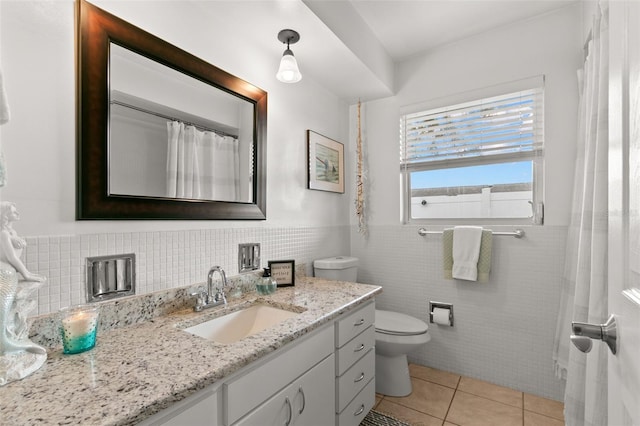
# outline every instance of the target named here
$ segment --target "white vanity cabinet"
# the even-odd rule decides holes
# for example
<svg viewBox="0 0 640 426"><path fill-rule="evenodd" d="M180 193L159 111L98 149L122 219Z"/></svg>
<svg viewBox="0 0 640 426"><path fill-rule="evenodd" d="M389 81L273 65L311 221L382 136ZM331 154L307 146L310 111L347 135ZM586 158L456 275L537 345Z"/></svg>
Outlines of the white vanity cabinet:
<svg viewBox="0 0 640 426"><path fill-rule="evenodd" d="M335 338L336 354L336 399L335 403L336 413L335 425L342 426L349 425L358 426L374 405L375 399L375 304L372 302L336 321L336 334Z"/></svg>
<svg viewBox="0 0 640 426"><path fill-rule="evenodd" d="M254 425L258 426L281 425L291 426L328 425L358 425L373 406L375 401L375 331L374 327L375 305L371 302L352 312L348 311L336 320L314 331L295 340L284 347L256 361L225 379L204 389L143 421L141 425L196 426L241 426Z"/></svg>

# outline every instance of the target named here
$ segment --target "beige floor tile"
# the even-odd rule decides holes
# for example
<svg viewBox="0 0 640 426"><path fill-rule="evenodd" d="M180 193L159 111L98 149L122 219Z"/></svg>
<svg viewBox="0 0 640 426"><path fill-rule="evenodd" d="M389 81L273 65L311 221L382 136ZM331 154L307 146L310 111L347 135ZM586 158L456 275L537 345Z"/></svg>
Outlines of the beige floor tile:
<svg viewBox="0 0 640 426"><path fill-rule="evenodd" d="M556 419L539 414L524 410L524 426L564 426L564 421Z"/></svg>
<svg viewBox="0 0 640 426"><path fill-rule="evenodd" d="M457 386L460 379L460 375L447 372L416 364L409 364L409 369L411 377L415 377L455 389Z"/></svg>
<svg viewBox="0 0 640 426"><path fill-rule="evenodd" d="M383 398L383 397L376 394L375 399L374 408L373 406L374 410L382 400Z"/></svg>
<svg viewBox="0 0 640 426"><path fill-rule="evenodd" d="M457 390L459 390L499 402L521 408L523 407L523 393L515 390L497 385L487 382L462 376Z"/></svg>
<svg viewBox="0 0 640 426"><path fill-rule="evenodd" d="M376 409L376 411L392 416L413 426L442 426L443 420L415 410L408 408L385 399L380 403Z"/></svg>
<svg viewBox="0 0 640 426"><path fill-rule="evenodd" d="M409 396L400 398L386 396L383 401L390 401L438 418L444 419L455 391L447 387L419 379L412 379L413 391Z"/></svg>
<svg viewBox="0 0 640 426"><path fill-rule="evenodd" d="M524 408L526 410L564 421L564 417L563 413L564 407L564 403L536 396L531 394L525 393L524 396Z"/></svg>
<svg viewBox="0 0 640 426"><path fill-rule="evenodd" d="M477 426L521 426L523 423L523 416L522 409L467 393L457 390L449 411L446 420L455 424L464 426L468 425Z"/></svg>

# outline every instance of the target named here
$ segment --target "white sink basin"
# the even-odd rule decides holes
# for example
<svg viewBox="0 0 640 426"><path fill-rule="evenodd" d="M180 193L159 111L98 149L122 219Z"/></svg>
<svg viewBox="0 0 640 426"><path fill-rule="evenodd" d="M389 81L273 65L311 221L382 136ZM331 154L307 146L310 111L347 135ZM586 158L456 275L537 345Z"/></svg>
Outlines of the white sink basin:
<svg viewBox="0 0 640 426"><path fill-rule="evenodd" d="M264 330L298 314L298 313L265 305L258 304L228 314L184 329L185 331L203 338L220 343L227 344L235 342Z"/></svg>

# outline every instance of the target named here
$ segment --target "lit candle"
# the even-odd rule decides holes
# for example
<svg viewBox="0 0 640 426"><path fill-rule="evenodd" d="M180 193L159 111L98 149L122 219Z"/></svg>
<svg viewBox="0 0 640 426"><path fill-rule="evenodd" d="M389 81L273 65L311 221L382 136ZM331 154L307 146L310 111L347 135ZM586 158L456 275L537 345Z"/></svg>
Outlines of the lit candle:
<svg viewBox="0 0 640 426"><path fill-rule="evenodd" d="M63 345L63 352L67 354L73 354L83 352L92 348L95 346L98 315L98 310L96 306L83 305L75 307L65 308L60 310L60 328Z"/></svg>

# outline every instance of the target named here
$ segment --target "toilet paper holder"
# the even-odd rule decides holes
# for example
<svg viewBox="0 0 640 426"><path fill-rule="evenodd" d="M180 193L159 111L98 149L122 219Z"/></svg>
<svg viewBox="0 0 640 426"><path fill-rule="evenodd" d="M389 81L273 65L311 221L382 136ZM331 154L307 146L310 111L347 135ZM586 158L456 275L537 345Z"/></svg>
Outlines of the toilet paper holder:
<svg viewBox="0 0 640 426"><path fill-rule="evenodd" d="M435 308L449 309L449 325L452 326L454 325L453 304L449 303L444 303L440 302L430 301L429 304L429 316L430 320L429 321L430 323L434 323L433 316L433 312Z"/></svg>

